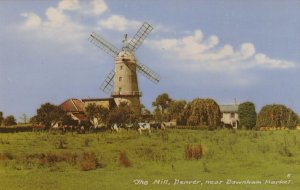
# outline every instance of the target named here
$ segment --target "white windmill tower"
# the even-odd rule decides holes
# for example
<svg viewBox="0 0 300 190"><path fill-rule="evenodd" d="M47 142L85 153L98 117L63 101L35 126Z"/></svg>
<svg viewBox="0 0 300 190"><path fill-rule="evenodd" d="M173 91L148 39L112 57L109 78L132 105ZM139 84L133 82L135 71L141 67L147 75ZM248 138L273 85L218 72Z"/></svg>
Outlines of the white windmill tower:
<svg viewBox="0 0 300 190"><path fill-rule="evenodd" d="M89 40L94 44L103 50L110 55L115 58L115 65L114 69L110 72L104 81L101 85L102 90L107 93L111 93L111 95L115 100L116 104L118 105L122 102L127 102L133 109L136 113L140 113L141 109L140 102L140 98L142 94L139 90L136 71L137 71L146 77L151 81L155 83L158 83L160 79L159 75L157 74L149 68L142 64L135 58L134 53L143 42L144 40L153 29L151 25L145 22L140 28L132 39L128 43L127 38L127 34L125 34L125 38L123 41L123 45L122 50L120 50L94 32L90 35Z"/></svg>

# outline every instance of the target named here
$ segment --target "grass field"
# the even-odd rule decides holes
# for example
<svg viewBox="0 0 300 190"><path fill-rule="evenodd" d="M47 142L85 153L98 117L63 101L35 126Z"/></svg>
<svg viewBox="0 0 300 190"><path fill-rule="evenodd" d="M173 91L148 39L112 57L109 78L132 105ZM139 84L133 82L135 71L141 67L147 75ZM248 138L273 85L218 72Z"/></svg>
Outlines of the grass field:
<svg viewBox="0 0 300 190"><path fill-rule="evenodd" d="M119 134L107 132L88 134L64 134L43 132L37 133L16 133L0 134L0 190L29 189L79 189L83 190L90 189L204 189L299 189L300 185L300 131L238 131L226 130L206 131L182 129L170 129L165 131L155 131L149 135L140 135L133 131L123 131ZM188 156L186 149L188 145L202 148L199 159L194 159ZM244 184L231 184L235 182Z"/></svg>

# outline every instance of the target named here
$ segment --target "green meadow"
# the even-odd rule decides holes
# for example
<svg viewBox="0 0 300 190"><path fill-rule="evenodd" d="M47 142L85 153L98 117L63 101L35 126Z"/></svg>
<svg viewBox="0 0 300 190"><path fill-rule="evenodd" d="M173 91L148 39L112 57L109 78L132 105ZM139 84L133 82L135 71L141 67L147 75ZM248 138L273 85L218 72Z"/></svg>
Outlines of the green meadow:
<svg viewBox="0 0 300 190"><path fill-rule="evenodd" d="M111 189L222 189L299 189L300 185L300 131L295 130L275 131L263 131L229 130L225 129L212 131L185 129L169 129L154 131L150 134L139 135L136 131L123 131L119 133L103 132L87 134L48 132L0 133L0 190L41 189L61 189L65 190L74 189Z"/></svg>

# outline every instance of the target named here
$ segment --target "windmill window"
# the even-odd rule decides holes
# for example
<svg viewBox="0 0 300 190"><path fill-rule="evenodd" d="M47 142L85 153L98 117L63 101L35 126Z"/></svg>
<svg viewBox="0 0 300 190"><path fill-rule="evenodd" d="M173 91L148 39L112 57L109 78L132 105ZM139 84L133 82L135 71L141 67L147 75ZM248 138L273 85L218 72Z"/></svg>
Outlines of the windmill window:
<svg viewBox="0 0 300 190"><path fill-rule="evenodd" d="M119 77L119 81L122 81L122 77Z"/></svg>
<svg viewBox="0 0 300 190"><path fill-rule="evenodd" d="M121 71L123 67L123 66L121 64L120 69Z"/></svg>
<svg viewBox="0 0 300 190"><path fill-rule="evenodd" d="M119 94L121 92L122 88L120 86L119 89Z"/></svg>

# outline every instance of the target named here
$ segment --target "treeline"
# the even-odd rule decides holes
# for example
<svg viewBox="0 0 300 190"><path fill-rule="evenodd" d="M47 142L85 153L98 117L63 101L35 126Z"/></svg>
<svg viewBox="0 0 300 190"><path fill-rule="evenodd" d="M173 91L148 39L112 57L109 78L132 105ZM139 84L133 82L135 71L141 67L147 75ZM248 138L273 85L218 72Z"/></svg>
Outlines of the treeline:
<svg viewBox="0 0 300 190"><path fill-rule="evenodd" d="M156 120L165 121L176 120L177 124L181 125L194 126L205 127L209 129L217 128L222 126L221 119L222 117L219 105L214 100L209 98L205 99L196 98L190 102L183 100L174 100L166 93L162 93L164 94L159 95L156 99L152 104L155 108L153 114ZM285 128L294 129L298 125L300 125L300 121L299 117L293 110L289 108L284 105L275 104L267 105L263 106L258 115L256 112L255 104L251 102L245 102L238 105L239 124L238 128L250 129L267 128Z"/></svg>
<svg viewBox="0 0 300 190"><path fill-rule="evenodd" d="M153 112L150 111L142 105L142 114L138 115L132 110L130 106L125 103L121 103L119 106L109 109L100 105L90 104L85 108L85 115L87 119L80 124L85 125L91 125L99 127L104 126L108 126L114 123L121 124L128 123L132 123L143 120L153 120L159 122L176 121L177 125L198 127L200 128L215 129L223 126L221 121L222 115L220 108L216 101L210 98L203 99L197 98L189 102L185 100L174 100L166 93L162 93L151 103L154 108ZM238 105L239 124L238 128L250 129L259 128L286 128L293 129L300 124L298 115L291 109L283 105L271 104L273 105L266 105L261 109L259 113L256 113L255 104L251 102L245 102ZM30 119L30 123L42 124L48 129L58 124L63 125L77 125L78 123L72 119L70 115L69 115L58 106L50 103L45 103L38 108L35 116ZM7 126L16 124L15 116L7 116L5 119L2 112L0 112L0 124Z"/></svg>
<svg viewBox="0 0 300 190"><path fill-rule="evenodd" d="M0 111L0 126L7 126L16 125L17 123L15 117L12 115L10 115L6 117L4 117L3 112Z"/></svg>

